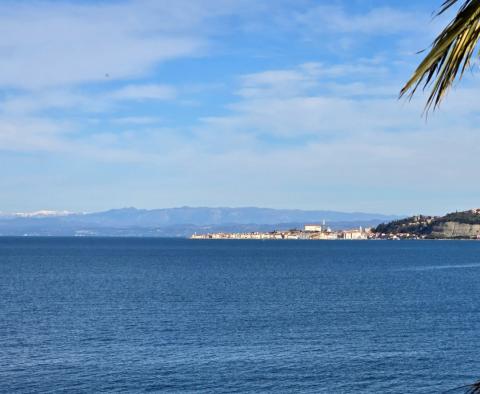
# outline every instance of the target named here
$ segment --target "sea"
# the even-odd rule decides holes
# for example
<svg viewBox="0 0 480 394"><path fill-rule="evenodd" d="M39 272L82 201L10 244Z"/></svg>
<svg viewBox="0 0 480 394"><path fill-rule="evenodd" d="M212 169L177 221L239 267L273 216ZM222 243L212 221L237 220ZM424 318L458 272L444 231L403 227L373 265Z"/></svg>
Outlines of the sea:
<svg viewBox="0 0 480 394"><path fill-rule="evenodd" d="M480 379L480 241L305 241L203 240L136 238L4 238L0 239L0 393L88 393L155 392L178 393L404 393L460 393L465 390L456 388Z"/></svg>

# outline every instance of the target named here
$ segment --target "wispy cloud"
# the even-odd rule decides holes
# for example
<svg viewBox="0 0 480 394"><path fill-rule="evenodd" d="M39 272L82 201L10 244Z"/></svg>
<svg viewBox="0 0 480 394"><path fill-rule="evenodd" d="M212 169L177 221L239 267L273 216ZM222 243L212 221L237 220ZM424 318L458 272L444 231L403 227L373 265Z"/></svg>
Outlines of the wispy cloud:
<svg viewBox="0 0 480 394"><path fill-rule="evenodd" d="M175 98L176 94L175 88L171 86L155 84L144 84L140 85L129 85L125 86L118 90L111 92L109 95L111 98L119 100L166 100Z"/></svg>
<svg viewBox="0 0 480 394"><path fill-rule="evenodd" d="M20 3L10 1L2 2L0 11L0 86L15 87L26 89L74 84L86 82L101 82L141 76L151 71L154 66L169 60L203 53L209 45L209 35L211 31L208 21L220 16L236 12L245 1L188 1L180 0L175 2L139 0L126 2L76 3L62 3L51 1Z"/></svg>
<svg viewBox="0 0 480 394"><path fill-rule="evenodd" d="M296 21L303 25L311 31L316 32L332 32L338 34L342 33L365 34L379 36L397 34L400 32L418 32L428 17L416 12L388 7L381 7L358 11L356 11L351 7L346 8L339 5L318 5L301 12L296 12Z"/></svg>

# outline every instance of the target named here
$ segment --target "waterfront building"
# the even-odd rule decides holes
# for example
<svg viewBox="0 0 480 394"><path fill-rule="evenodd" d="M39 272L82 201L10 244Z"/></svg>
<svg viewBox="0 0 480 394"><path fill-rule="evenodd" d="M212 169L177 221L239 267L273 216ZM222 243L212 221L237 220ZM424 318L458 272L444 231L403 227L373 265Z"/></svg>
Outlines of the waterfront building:
<svg viewBox="0 0 480 394"><path fill-rule="evenodd" d="M360 229L356 230L351 230L343 231L342 234L344 239L353 240L367 239L367 234Z"/></svg>
<svg viewBox="0 0 480 394"><path fill-rule="evenodd" d="M307 232L321 232L322 230L322 226L317 224L308 224L304 225L304 231Z"/></svg>

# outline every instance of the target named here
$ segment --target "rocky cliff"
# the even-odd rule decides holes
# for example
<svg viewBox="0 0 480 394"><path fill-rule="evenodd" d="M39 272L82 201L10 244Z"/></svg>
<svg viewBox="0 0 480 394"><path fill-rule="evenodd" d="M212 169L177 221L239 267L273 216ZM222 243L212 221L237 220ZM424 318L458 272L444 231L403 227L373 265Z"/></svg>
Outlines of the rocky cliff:
<svg viewBox="0 0 480 394"><path fill-rule="evenodd" d="M444 216L427 216L419 215L382 224L376 227L373 231L380 236L397 236L403 238L449 239L480 239L480 209L474 209L467 211L450 213Z"/></svg>
<svg viewBox="0 0 480 394"><path fill-rule="evenodd" d="M472 238L476 238L480 236L480 224L473 224L463 223L451 221L441 222L433 226L431 232L431 238L463 238L467 239Z"/></svg>

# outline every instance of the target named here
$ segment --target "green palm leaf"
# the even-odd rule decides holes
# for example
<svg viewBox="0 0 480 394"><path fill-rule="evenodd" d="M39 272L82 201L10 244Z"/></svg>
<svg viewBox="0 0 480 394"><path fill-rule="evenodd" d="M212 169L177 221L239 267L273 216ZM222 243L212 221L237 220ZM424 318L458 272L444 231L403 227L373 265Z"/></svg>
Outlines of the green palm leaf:
<svg viewBox="0 0 480 394"><path fill-rule="evenodd" d="M465 71L469 66L480 36L480 0L464 0L454 18L438 36L433 43L431 49L415 71L410 79L401 90L400 97L407 95L411 98L419 86L423 84L424 89L428 86L432 86L431 91L426 103L425 110L437 107L445 96L455 80L460 79ZM445 0L437 14L442 14L461 0Z"/></svg>

